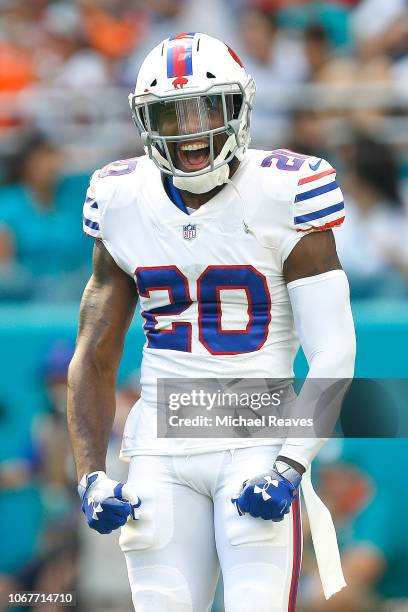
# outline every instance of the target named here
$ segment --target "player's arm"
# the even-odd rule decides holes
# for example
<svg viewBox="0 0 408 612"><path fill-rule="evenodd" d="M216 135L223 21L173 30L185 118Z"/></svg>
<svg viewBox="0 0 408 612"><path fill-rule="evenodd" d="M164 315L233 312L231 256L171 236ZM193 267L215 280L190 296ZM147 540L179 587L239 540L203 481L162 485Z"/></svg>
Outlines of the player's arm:
<svg viewBox="0 0 408 612"><path fill-rule="evenodd" d="M309 374L295 405L296 416L305 416L305 405L309 406L308 413L318 407L325 391L337 400L339 396L338 390L333 394L330 388L336 380L352 378L354 371L355 349L355 336L350 304L348 282L337 255L333 233L330 228L341 224L344 219L344 205L342 193L335 180L335 171L324 159L314 165L306 164L306 176L296 177L298 181L285 231L282 232L281 251L283 272L288 288L296 329L309 366ZM233 499L239 511L275 521L282 520L285 513L289 512L292 499L296 496L302 476L326 440L322 438L296 438L288 437L282 446L274 465L267 474L258 475L246 483L239 496ZM259 494L260 484L268 495L267 502ZM341 381L339 386L346 387Z"/></svg>
<svg viewBox="0 0 408 612"><path fill-rule="evenodd" d="M292 250L284 264L283 271L287 284L297 332L309 366L308 378L310 382L306 394L312 387L313 393L318 392L319 384L313 387L312 382L328 379L328 385L340 379L347 380L353 377L356 346L354 327L350 304L348 280L342 268L337 255L334 237L331 230L313 232L303 237ZM326 440L322 438L289 438L282 447L280 455L298 463L305 471Z"/></svg>
<svg viewBox="0 0 408 612"><path fill-rule="evenodd" d="M82 500L82 509L90 527L101 533L108 533L125 524L129 516L136 518L134 510L141 502L134 493L125 490L126 485L110 479L105 473L105 464L108 441L115 413L115 393L117 370L122 353L125 336L132 318L137 300L136 288L131 278L118 267L101 240L95 240L93 261L93 273L84 293L81 304L79 329L76 350L70 365L68 377L68 426L76 464L79 484L78 490Z"/></svg>
<svg viewBox="0 0 408 612"><path fill-rule="evenodd" d="M115 411L115 391L117 371L123 348L125 336L133 316L137 300L136 286L130 277L119 268L100 240L95 240L93 259L93 273L85 289L81 303L79 327L76 350L69 368L68 381L68 424L79 480L88 473L105 469L105 460L109 436L112 428Z"/></svg>
<svg viewBox="0 0 408 612"><path fill-rule="evenodd" d="M311 233L303 237L296 245L284 263L283 270L285 280L287 284L296 280L310 277L327 272L335 270L343 270L337 254L334 236L332 230L326 230Z"/></svg>
<svg viewBox="0 0 408 612"><path fill-rule="evenodd" d="M309 378L327 378L332 380L338 378L350 378L353 374L355 350L354 328L350 308L348 283L337 256L334 238L331 229L305 235L296 245L288 257L284 265L284 274L288 285L297 331L309 364ZM281 449L274 466L268 474L257 475L246 483L242 493L232 501L237 503L238 510L243 513L248 512L253 516L276 521L282 520L285 513L289 512L292 499L296 494L303 474L325 440L313 438L287 438ZM274 486L268 486L267 492L269 496L268 502L264 503L260 495L255 495L260 484L264 487L269 483L268 479L273 480Z"/></svg>

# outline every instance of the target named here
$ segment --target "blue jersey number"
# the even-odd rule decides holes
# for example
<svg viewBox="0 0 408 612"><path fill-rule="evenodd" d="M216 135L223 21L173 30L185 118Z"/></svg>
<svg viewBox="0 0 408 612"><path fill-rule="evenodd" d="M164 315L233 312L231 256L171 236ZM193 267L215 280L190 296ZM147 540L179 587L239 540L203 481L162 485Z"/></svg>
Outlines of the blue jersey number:
<svg viewBox="0 0 408 612"><path fill-rule="evenodd" d="M115 161L105 166L100 170L98 174L99 178L103 178L111 176L119 176L130 173L134 171L137 165L137 158L129 158L131 159L121 160Z"/></svg>
<svg viewBox="0 0 408 612"><path fill-rule="evenodd" d="M212 355L231 355L256 351L263 345L267 337L271 309L270 297L265 276L250 265L236 266L208 266L197 281L198 321L199 340ZM137 268L135 275L139 293L143 297L149 298L152 291L168 291L169 304L141 312L146 321L144 327L150 348L167 349L191 352L191 322L173 322L170 330L157 329L158 316L180 315L192 304L187 277L175 266L163 266L165 267ZM244 330L223 330L221 324L221 291L236 290L246 291L248 322Z"/></svg>
<svg viewBox="0 0 408 612"><path fill-rule="evenodd" d="M261 167L269 167L272 165L272 161L276 158L276 167L281 170L294 171L298 171L301 167L304 162L309 156L304 155L284 149L279 149L274 151L261 162Z"/></svg>
<svg viewBox="0 0 408 612"><path fill-rule="evenodd" d="M152 291L168 291L170 304L158 307L154 310L143 311L142 315L146 320L144 328L148 341L148 348L177 350L191 352L191 324L187 322L173 323L171 330L161 330L157 328L157 317L173 315L179 315L187 309L192 303L189 292L188 280L176 266L165 266L161 267L153 267L137 268L135 275L138 288L139 295L149 298Z"/></svg>

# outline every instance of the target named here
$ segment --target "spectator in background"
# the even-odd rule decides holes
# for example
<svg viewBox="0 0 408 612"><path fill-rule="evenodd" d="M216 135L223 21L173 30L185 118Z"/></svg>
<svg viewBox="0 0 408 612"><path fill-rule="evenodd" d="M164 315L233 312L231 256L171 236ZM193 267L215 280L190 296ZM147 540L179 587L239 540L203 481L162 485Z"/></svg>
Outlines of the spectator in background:
<svg viewBox="0 0 408 612"><path fill-rule="evenodd" d="M384 64L387 68L391 79L395 88L406 101L407 97L406 85L408 77L408 6L405 0L363 0L353 13L352 20L352 25L359 55L365 63Z"/></svg>
<svg viewBox="0 0 408 612"><path fill-rule="evenodd" d="M24 428L16 426L17 417L4 409L0 413L0 510L2 518L0 529L2 545L0 555L0 610L2 599L6 602L7 591L28 590L50 592L62 592L74 589L76 585L77 573L79 507L77 502L76 481L71 451L66 428L66 390L68 366L73 353L74 343L59 338L51 344L40 372L40 383L45 393L46 404L41 414L32 412L27 416ZM51 612L60 608L56 606L49 608Z"/></svg>
<svg viewBox="0 0 408 612"><path fill-rule="evenodd" d="M76 589L79 546L78 535L78 522L80 511L77 501L76 480L70 445L66 428L66 404L68 367L74 351L74 342L61 338L53 341L48 349L40 375L46 398L46 410L35 418L33 430L37 441L40 459L39 480L41 485L44 514L44 531L42 539L42 547L22 574L25 579L30 579L37 590L60 592Z"/></svg>
<svg viewBox="0 0 408 612"><path fill-rule="evenodd" d="M64 496L63 489L69 485L76 489L76 482L74 478L74 467L69 439L67 435L66 422L67 371L74 352L74 343L64 339L58 339L52 343L46 355L43 372L43 380L48 408L38 432L40 436L42 452L42 476L44 480L44 485L55 489L53 497L60 504ZM62 489L62 493L58 493L58 489Z"/></svg>
<svg viewBox="0 0 408 612"><path fill-rule="evenodd" d="M320 84L316 99L317 106L327 106L325 113L326 118L347 118L357 124L363 129L375 129L384 114L384 110L376 97L371 95L370 88L365 95L365 104L362 106L350 104L355 98L355 84L378 85L383 85L386 92L391 93L390 83L392 72L386 54L381 53L369 58L363 53L359 54L350 54L350 46L346 48L335 45L330 34L330 26L322 16L317 20L318 10L315 23L311 21L304 29L304 46L308 69L308 82ZM339 106L339 101L344 100L344 107Z"/></svg>
<svg viewBox="0 0 408 612"><path fill-rule="evenodd" d="M303 31L316 24L321 25L327 33L330 45L337 48L347 49L351 42L351 38L349 28L350 5L358 3L359 0L329 2L325 2L313 0L280 0L276 3L279 9L277 13L278 23L280 27Z"/></svg>
<svg viewBox="0 0 408 612"><path fill-rule="evenodd" d="M34 72L31 60L29 54L24 50L2 43L0 49L0 74L1 76L0 81L2 93L18 91L30 85L34 80Z"/></svg>
<svg viewBox="0 0 408 612"><path fill-rule="evenodd" d="M307 68L303 55L303 48L300 38L294 38L278 28L275 14L255 7L251 7L243 12L240 19L240 25L241 43L248 71L258 80L257 72L262 80L258 87L261 91L263 82L267 87L271 83L298 83L304 80Z"/></svg>
<svg viewBox="0 0 408 612"><path fill-rule="evenodd" d="M361 57L368 60L379 55L386 55L393 61L398 61L402 56L407 54L408 48L408 10L407 3L403 0L362 0L353 13L351 20L352 28Z"/></svg>
<svg viewBox="0 0 408 612"><path fill-rule="evenodd" d="M93 49L111 60L119 60L128 54L138 45L145 35L148 22L146 11L143 7L143 3L134 2L119 2L102 5L91 0L82 0L82 25L86 38Z"/></svg>
<svg viewBox="0 0 408 612"><path fill-rule="evenodd" d="M306 155L316 156L316 157L333 159L333 155L327 146L327 134L322 114L316 111L307 109L308 110L298 110L292 116L290 135L288 146L289 149Z"/></svg>
<svg viewBox="0 0 408 612"><path fill-rule="evenodd" d="M3 271L0 289L2 299L19 297L15 288L16 276L22 268L27 281L32 280L32 297L41 300L76 299L80 294L88 270L91 247L79 232L82 206L88 177L73 176L63 177L63 160L59 149L41 136L35 135L26 146L19 159L14 165L15 174L10 183L0 189L0 253L3 258L0 262L0 266ZM19 286L20 297L30 297L27 287Z"/></svg>
<svg viewBox="0 0 408 612"><path fill-rule="evenodd" d="M304 31L304 45L308 68L308 80L310 83L319 84L320 87L316 96L317 108L322 105L324 107L326 103L328 107L325 111L320 111L320 118L326 118L340 116L344 115L344 110L340 108L332 108L330 103L334 98L338 98L338 93L327 91L326 84L336 88L343 85L350 89L350 95L355 81L358 77L358 68L355 59L346 54L340 52L330 39L329 33L325 26L317 22L308 25Z"/></svg>
<svg viewBox="0 0 408 612"><path fill-rule="evenodd" d="M51 86L66 87L72 89L106 87L112 80L112 68L106 58L91 46L84 26L88 23L84 16L79 12L78 7L65 2L59 2L48 6L44 12L42 23L44 34L42 49L37 53L37 65L43 81Z"/></svg>
<svg viewBox="0 0 408 612"><path fill-rule="evenodd" d="M340 443L336 459L325 465L321 463L318 470L319 492L330 509L338 530L343 568L348 586L328 601L323 599L318 578L316 573L308 589L308 603L301 609L307 612L376 612L387 610L404 611L408 609L408 584L406 578L406 569L408 565L408 531L400 527L406 523L407 489L401 485L401 472L395 467L405 464L408 445L406 439L347 439L334 441ZM384 599L388 602L386 608L381 605Z"/></svg>
<svg viewBox="0 0 408 612"><path fill-rule="evenodd" d="M0 114L0 128L15 127L19 123L14 114L15 95L35 83L36 79L35 67L30 49L24 43L24 35L32 43L36 44L29 35L29 25L37 14L36 10L25 9L21 2L13 2L9 0L0 3L0 95L8 95L8 102Z"/></svg>
<svg viewBox="0 0 408 612"><path fill-rule="evenodd" d="M319 73L320 69L324 66L330 54L330 47L327 33L324 27L318 24L313 24L305 29L304 33L305 51L308 59L309 69L309 79L314 81L314 76Z"/></svg>
<svg viewBox="0 0 408 612"><path fill-rule="evenodd" d="M235 48L236 44L232 41L235 22L235 11L228 8L226 0L208 0L204 2L200 0L146 0L142 5L145 12L139 19L143 25L142 32L143 36L137 37L134 43L134 51L123 63L120 68L121 82L134 89L136 77L141 63L148 52L164 38L181 32L200 31L219 38Z"/></svg>
<svg viewBox="0 0 408 612"><path fill-rule="evenodd" d="M408 250L407 245L408 223L403 211L399 190L399 176L398 167L392 151L387 145L379 143L367 136L359 134L347 156L347 172L344 183L346 196L347 215L341 231L335 233L340 258L349 277L353 297L403 296L408 294Z"/></svg>
<svg viewBox="0 0 408 612"><path fill-rule="evenodd" d="M244 11L240 18L241 53L245 60L245 66L247 70L254 78L257 84L256 104L254 108L252 134L257 146L268 149L282 144L281 138L288 128L288 117L281 113L277 114L273 106L274 99L281 94L282 87L301 83L307 79L308 69L301 40L293 38L278 29L275 15L259 8L253 7Z"/></svg>
<svg viewBox="0 0 408 612"><path fill-rule="evenodd" d="M31 429L31 422L22 426L15 412L15 405L8 401L2 399L0 405L0 520L0 610L5 609L8 593L25 588L20 573L29 563L37 551L40 544L43 527L44 515L41 498L41 492L38 480L39 454Z"/></svg>

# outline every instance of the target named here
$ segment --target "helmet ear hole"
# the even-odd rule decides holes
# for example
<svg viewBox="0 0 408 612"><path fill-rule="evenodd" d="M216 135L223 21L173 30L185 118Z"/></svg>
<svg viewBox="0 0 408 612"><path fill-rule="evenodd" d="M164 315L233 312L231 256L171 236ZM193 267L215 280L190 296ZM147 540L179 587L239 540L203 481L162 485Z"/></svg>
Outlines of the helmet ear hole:
<svg viewBox="0 0 408 612"><path fill-rule="evenodd" d="M206 76L208 78L216 78L216 76L210 72L207 71Z"/></svg>

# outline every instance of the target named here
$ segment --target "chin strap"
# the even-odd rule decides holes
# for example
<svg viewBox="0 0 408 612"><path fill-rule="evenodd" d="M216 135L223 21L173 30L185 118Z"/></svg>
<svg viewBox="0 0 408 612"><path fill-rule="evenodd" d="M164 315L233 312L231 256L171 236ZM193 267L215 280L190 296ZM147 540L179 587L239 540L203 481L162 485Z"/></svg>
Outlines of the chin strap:
<svg viewBox="0 0 408 612"><path fill-rule="evenodd" d="M176 188L196 194L206 193L217 187L222 185L228 182L230 169L229 164L225 161L229 153L236 149L235 155L239 161L243 160L247 148L239 145L238 148L235 133L230 135L224 144L219 154L214 160L214 165L221 164L216 168L211 171L211 166L207 166L202 174L194 175L180 171L176 168L177 174L173 176L173 183ZM162 154L155 145L148 146L145 141L145 151L148 156L155 161L156 165L167 170L171 171L171 167L168 160Z"/></svg>
<svg viewBox="0 0 408 612"><path fill-rule="evenodd" d="M173 176L173 182L174 186L181 190L184 190L196 194L206 193L219 186L227 182L229 177L229 165L226 163L213 171L209 171L204 174L189 177L188 175L184 176Z"/></svg>
<svg viewBox="0 0 408 612"><path fill-rule="evenodd" d="M217 168L212 171L208 165L205 173L199 175L191 176L187 173L180 172L180 174L173 177L173 183L177 188L197 194L206 193L228 181L230 169L228 164L225 160L231 150L232 151L236 142L235 134L231 134L224 144L219 154L214 160L214 165L220 162L225 162Z"/></svg>

